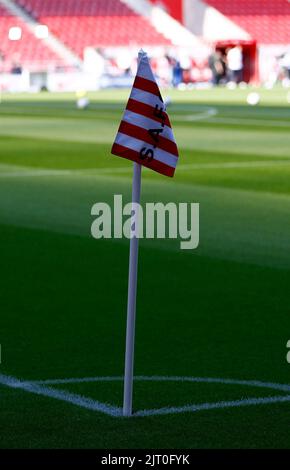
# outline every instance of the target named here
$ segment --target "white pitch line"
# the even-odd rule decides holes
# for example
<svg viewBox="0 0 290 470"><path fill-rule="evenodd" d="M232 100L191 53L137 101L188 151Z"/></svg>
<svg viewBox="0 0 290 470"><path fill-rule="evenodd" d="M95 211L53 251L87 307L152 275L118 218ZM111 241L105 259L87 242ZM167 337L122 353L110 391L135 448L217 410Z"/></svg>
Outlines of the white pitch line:
<svg viewBox="0 0 290 470"><path fill-rule="evenodd" d="M290 402L290 395L288 396L279 396L259 398L251 398L239 400L225 401L218 402L214 403L204 403L198 404L188 405L177 407L169 407L157 409L152 409L139 411L134 414L135 417L141 417L161 415L174 414L189 412L205 411L215 409L221 409L254 405L273 404L285 402Z"/></svg>
<svg viewBox="0 0 290 470"><path fill-rule="evenodd" d="M184 164L177 166L177 170L200 169L228 169L235 168L233 169L246 168L256 168L271 167L289 165L290 163L290 159L284 160L276 160L258 161L236 162L212 163L208 163L194 164L196 163L188 164Z"/></svg>
<svg viewBox="0 0 290 470"><path fill-rule="evenodd" d="M81 383L107 382L123 381L123 376L98 376L100 377L96 377L74 378L69 378L53 379L35 380L29 381L30 383L42 385L76 384ZM138 377L134 377L134 380L140 380L140 377L136 376ZM146 379L144 376L144 380Z"/></svg>
<svg viewBox="0 0 290 470"><path fill-rule="evenodd" d="M197 121L207 119L217 115L219 111L215 108L209 108L199 113L189 114L185 114L181 116L176 115L172 120L175 121Z"/></svg>
<svg viewBox="0 0 290 470"><path fill-rule="evenodd" d="M264 127L286 127L286 128L290 126L289 121L269 121L265 120L242 118L224 118L218 117L210 120L211 123L218 124L218 123L225 124L236 124L248 126L250 125L254 125Z"/></svg>
<svg viewBox="0 0 290 470"><path fill-rule="evenodd" d="M38 395L53 398L65 402L67 402L86 409L100 412L113 417L118 417L122 416L122 409L112 405L104 403L73 393L68 392L64 390L59 390L48 387L42 386L35 383L20 380L14 377L4 375L0 375L0 384L14 389L18 389L34 394Z"/></svg>
<svg viewBox="0 0 290 470"><path fill-rule="evenodd" d="M122 417L122 410L121 408L104 403L76 394L63 390L59 390L43 385L46 384L60 384L114 381L123 381L123 376L104 377L71 378L63 379L51 379L39 381L22 381L14 377L4 375L0 375L0 384L15 389L19 389L31 393L52 398L73 404L77 406L91 410L100 412L113 417ZM156 409L143 410L135 412L133 417L143 417L191 412L203 411L215 409L222 409L254 405L272 404L290 402L290 395L267 397L249 398L237 400L224 401L209 403L190 404L177 407L167 407ZM133 380L140 381L189 382L202 383L215 383L239 385L246 385L256 387L268 388L288 392L290 391L290 385L252 380L249 381L245 380L204 377L154 376L136 376Z"/></svg>
<svg viewBox="0 0 290 470"><path fill-rule="evenodd" d="M40 170L20 170L0 172L0 179L11 178L40 177L56 176L73 176L96 177L104 175L117 173L122 174L131 173L131 167L104 167L106 168L78 170L48 170L44 169ZM290 159L286 159L282 160L253 161L241 162L208 163L181 164L177 166L177 170L184 171L193 169L226 169L253 168L257 168L281 166L288 166L290 163Z"/></svg>
<svg viewBox="0 0 290 470"><path fill-rule="evenodd" d="M187 122L188 121L197 121L207 119L209 119L209 122L215 124L221 123L222 124L236 124L248 126L253 125L264 127L290 127L289 120L277 120L257 119L253 119L246 117L247 116L238 118L232 117L225 118L221 117L216 117L219 113L218 109L214 108L209 108L199 112L193 113L185 113L181 115L175 115L172 119L173 123L175 121Z"/></svg>
<svg viewBox="0 0 290 470"><path fill-rule="evenodd" d="M232 385L238 385L263 388L267 388L286 392L290 392L290 385L270 382L266 382L255 380L251 380L231 379L215 377L197 377L175 376L144 376L135 376L134 381L176 382L206 383L216 383ZM73 384L82 383L123 381L123 376L100 376L98 377L72 378L50 379L30 381L30 383L50 385L57 384Z"/></svg>

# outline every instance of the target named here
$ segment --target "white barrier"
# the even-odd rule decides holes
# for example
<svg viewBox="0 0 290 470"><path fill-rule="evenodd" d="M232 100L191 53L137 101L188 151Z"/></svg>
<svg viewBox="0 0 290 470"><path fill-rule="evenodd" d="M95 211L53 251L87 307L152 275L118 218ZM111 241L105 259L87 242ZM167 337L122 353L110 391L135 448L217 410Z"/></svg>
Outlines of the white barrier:
<svg viewBox="0 0 290 470"><path fill-rule="evenodd" d="M28 72L24 72L21 74L14 74L8 73L0 74L0 91L17 92L22 92L29 91L30 89L30 75Z"/></svg>

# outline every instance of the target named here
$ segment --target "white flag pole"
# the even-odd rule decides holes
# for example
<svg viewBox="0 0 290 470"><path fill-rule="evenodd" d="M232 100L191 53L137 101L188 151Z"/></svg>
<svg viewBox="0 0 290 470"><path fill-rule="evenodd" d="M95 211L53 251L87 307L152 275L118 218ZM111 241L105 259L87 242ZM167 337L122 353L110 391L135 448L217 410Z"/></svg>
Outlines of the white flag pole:
<svg viewBox="0 0 290 470"><path fill-rule="evenodd" d="M138 207L140 202L141 184L141 174L142 166L136 162L134 162L133 171L132 194L132 211L134 208L135 214L135 225L134 230L131 226L130 250L129 261L128 292L127 309L126 341L125 364L124 386L123 409L123 416L132 416L133 377L134 371L134 354L135 332L136 306L137 283L138 265L138 254L139 240L138 236L139 230L139 218ZM145 52L141 49L138 54L138 67ZM137 203L138 205L134 207L134 203Z"/></svg>
<svg viewBox="0 0 290 470"><path fill-rule="evenodd" d="M138 223L139 219L138 208L134 203L140 203L141 181L141 172L142 166L134 161L134 164L132 190L132 210L134 208L134 212L135 225L134 230L131 229L130 249L129 268L128 291L127 316L126 339L125 367L124 388L123 411L123 416L131 416L132 414L133 377L134 365L134 352L135 330L136 306L137 281L138 259L138 250L139 240L138 236L139 230Z"/></svg>

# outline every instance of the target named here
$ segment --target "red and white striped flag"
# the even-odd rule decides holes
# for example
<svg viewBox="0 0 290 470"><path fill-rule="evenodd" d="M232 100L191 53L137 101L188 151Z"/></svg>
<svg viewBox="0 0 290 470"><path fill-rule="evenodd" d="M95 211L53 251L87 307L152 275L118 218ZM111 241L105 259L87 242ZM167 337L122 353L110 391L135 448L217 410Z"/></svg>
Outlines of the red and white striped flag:
<svg viewBox="0 0 290 470"><path fill-rule="evenodd" d="M136 75L128 102L114 143L112 147L111 153L118 156L132 160L164 175L172 177L174 174L178 159L178 151L171 126L160 91L155 79L146 53L142 51L139 55L139 61Z"/></svg>

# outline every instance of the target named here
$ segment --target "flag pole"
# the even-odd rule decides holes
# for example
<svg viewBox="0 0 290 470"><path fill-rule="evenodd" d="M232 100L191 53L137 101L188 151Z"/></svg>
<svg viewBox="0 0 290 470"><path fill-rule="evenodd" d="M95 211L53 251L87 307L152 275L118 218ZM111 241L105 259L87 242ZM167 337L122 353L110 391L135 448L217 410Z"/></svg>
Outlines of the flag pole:
<svg viewBox="0 0 290 470"><path fill-rule="evenodd" d="M130 252L129 263L128 293L127 314L126 341L125 366L124 387L123 410L123 416L132 416L133 375L134 367L134 353L135 331L136 305L137 283L138 257L138 248L139 242L138 233L138 221L139 217L137 205L134 209L135 213L135 226L133 231L131 226ZM138 163L134 162L132 192L132 210L134 202L140 204L141 180L141 172L142 166Z"/></svg>
<svg viewBox="0 0 290 470"><path fill-rule="evenodd" d="M131 226L128 287L125 364L124 379L123 416L132 416L132 405L134 370L134 351L137 284L139 221L139 210L141 186L141 163L149 168L167 176L173 176L178 158L178 151L171 127L157 83L155 79L146 53L141 49L138 55L138 65L136 75L128 102L114 142L111 150L112 154L134 161L132 191L132 207L131 212L135 227ZM166 137L162 141L163 145L160 149L157 145L159 135L165 131ZM155 120L157 128L151 129L151 118ZM140 129L141 134L136 135L135 125ZM135 114L134 121L132 123L132 107ZM144 131L146 135L145 140L142 136ZM166 153L162 150L166 145ZM146 117L150 108L148 120ZM145 94L148 97L144 100ZM150 139L148 144L149 134Z"/></svg>

